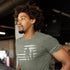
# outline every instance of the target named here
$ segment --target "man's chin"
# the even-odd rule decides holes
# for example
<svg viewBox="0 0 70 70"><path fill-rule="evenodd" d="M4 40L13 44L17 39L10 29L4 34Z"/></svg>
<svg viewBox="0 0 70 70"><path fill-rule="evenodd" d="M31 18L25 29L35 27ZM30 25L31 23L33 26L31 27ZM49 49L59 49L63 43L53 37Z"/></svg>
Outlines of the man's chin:
<svg viewBox="0 0 70 70"><path fill-rule="evenodd" d="M21 34L26 33L22 30L18 32Z"/></svg>

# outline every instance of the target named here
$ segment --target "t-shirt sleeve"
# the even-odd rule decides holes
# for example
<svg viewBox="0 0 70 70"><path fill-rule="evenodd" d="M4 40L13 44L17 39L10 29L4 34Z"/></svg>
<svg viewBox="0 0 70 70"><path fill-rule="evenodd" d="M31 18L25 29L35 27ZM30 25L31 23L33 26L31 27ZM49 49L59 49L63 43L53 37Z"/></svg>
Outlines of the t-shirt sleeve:
<svg viewBox="0 0 70 70"><path fill-rule="evenodd" d="M50 54L54 54L52 53L56 52L62 48L62 46L58 41L57 39L51 36L48 36L46 39L45 43L46 45L47 50Z"/></svg>

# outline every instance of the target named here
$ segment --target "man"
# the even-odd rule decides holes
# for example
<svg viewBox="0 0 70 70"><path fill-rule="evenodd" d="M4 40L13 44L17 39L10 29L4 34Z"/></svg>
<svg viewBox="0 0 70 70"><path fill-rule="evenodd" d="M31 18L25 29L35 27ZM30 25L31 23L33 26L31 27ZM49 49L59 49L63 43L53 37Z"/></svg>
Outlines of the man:
<svg viewBox="0 0 70 70"><path fill-rule="evenodd" d="M67 53L65 49L62 48L62 44L61 46L56 39L49 35L45 34L42 33L37 31L38 30L42 27L43 20L44 20L43 16L42 11L39 7L34 5L26 4L27 5L23 5L16 7L15 11L16 9L16 15L18 18L18 27L19 33L24 33L24 37L22 37L18 39L17 38L16 44L16 48L17 64L17 70L49 70L49 64L52 58L54 57L59 61L62 63L62 67L61 70L70 70L70 57L68 53Z"/></svg>

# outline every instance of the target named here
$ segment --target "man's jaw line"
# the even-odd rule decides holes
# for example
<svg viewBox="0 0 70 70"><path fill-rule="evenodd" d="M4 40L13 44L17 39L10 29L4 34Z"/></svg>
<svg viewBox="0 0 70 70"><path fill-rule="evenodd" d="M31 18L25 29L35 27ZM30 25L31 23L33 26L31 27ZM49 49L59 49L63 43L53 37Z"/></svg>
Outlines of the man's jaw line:
<svg viewBox="0 0 70 70"><path fill-rule="evenodd" d="M21 34L26 33L22 30L20 30L19 33Z"/></svg>

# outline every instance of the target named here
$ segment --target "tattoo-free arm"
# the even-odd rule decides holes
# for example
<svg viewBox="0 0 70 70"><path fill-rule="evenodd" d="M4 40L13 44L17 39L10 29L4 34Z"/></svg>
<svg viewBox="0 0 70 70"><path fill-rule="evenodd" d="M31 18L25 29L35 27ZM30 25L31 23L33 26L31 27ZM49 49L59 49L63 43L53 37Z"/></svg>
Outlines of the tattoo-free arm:
<svg viewBox="0 0 70 70"><path fill-rule="evenodd" d="M56 59L62 63L62 67L61 70L70 70L70 57L67 51L63 48L60 49L60 50L54 53L53 54L53 55Z"/></svg>

